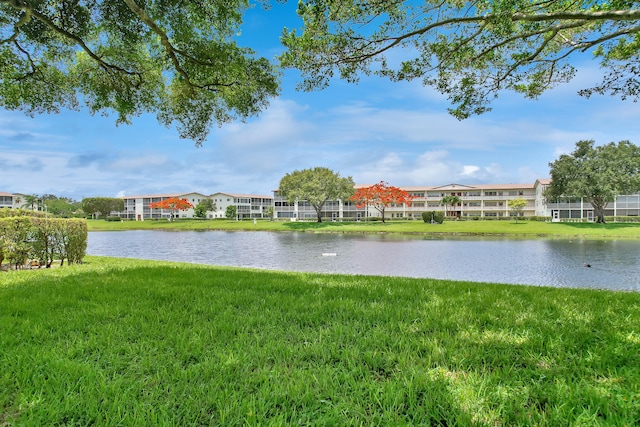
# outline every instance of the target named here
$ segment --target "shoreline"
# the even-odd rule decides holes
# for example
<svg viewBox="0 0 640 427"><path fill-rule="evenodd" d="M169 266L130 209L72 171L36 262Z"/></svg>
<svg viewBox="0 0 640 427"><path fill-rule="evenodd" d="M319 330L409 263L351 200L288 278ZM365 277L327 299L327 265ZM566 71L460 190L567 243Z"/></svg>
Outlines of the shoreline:
<svg viewBox="0 0 640 427"><path fill-rule="evenodd" d="M357 223L351 222L275 222L262 220L255 223L251 221L213 220L179 220L171 222L159 220L139 222L134 221L109 222L101 220L87 220L89 231L159 230L172 231L261 231L284 232L302 232L334 234L395 234L443 238L452 237L478 237L525 238L620 240L640 240L640 223L608 223L604 224L586 223L552 223L528 221L521 221L517 223L510 221L453 221L440 224L428 224L417 221L398 221Z"/></svg>

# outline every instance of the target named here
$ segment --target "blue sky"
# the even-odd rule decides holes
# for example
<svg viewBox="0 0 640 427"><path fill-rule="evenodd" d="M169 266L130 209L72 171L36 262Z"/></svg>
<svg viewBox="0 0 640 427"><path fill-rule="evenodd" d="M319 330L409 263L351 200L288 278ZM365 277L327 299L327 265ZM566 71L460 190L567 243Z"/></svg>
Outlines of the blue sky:
<svg viewBox="0 0 640 427"><path fill-rule="evenodd" d="M364 78L357 86L336 79L327 90L309 93L296 91L297 73L287 70L282 82L282 92L261 115L244 123L236 123L212 129L208 140L198 149L191 140L180 140L175 129L169 129L157 123L154 116L135 117L132 125L115 126L115 117L91 116L85 111L28 117L20 112L0 110L0 191L34 194L52 194L74 198L183 192L271 194L286 173L316 166L327 167L363 185L385 180L394 186L497 183L525 183L549 176L548 164L560 154L571 151L580 139L594 139L599 144L627 139L636 144L640 144L640 104L605 96L597 96L587 100L577 95L577 90L598 82L601 75L597 62L582 60L576 78L569 84L554 89L535 101L527 100L516 94L504 93L492 104L493 111L461 122L447 114L447 99L417 82L392 83L377 77ZM271 59L280 52L279 36L283 26L294 27L299 25L293 3L267 11L253 10L247 16L238 42Z"/></svg>

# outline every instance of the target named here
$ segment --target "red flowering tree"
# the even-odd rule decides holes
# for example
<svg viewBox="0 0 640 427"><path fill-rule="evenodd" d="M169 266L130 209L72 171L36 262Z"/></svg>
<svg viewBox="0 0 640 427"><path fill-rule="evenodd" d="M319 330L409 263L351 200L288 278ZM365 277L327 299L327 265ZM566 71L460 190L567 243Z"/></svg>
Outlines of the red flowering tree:
<svg viewBox="0 0 640 427"><path fill-rule="evenodd" d="M166 199L159 202L150 203L148 207L155 209L161 209L170 211L170 220L174 218L176 213L179 211L184 211L194 206L184 198L180 199L176 197L172 197Z"/></svg>
<svg viewBox="0 0 640 427"><path fill-rule="evenodd" d="M385 222L385 209L392 204L405 204L410 206L414 197L409 194L408 192L397 187L391 186L386 182L380 180L380 183L371 186L358 189L354 195L349 199L355 202L357 208L361 208L369 206L373 206L381 213L382 221Z"/></svg>

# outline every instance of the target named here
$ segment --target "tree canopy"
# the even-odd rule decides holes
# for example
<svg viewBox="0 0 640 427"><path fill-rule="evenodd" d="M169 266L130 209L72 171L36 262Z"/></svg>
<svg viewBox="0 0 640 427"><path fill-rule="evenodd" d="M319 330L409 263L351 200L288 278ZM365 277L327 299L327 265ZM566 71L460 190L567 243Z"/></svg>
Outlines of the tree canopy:
<svg viewBox="0 0 640 427"><path fill-rule="evenodd" d="M169 221L175 218L178 211L184 211L194 207L186 198L171 197L166 199L156 202L149 203L149 208L154 209L158 209L167 210L170 212Z"/></svg>
<svg viewBox="0 0 640 427"><path fill-rule="evenodd" d="M382 220L385 223L385 211L388 206L395 204L402 204L411 205L413 198L407 191L391 185L384 181L380 182L371 186L359 188L351 198L351 200L356 202L356 207L361 208L371 206L380 212Z"/></svg>
<svg viewBox="0 0 640 427"><path fill-rule="evenodd" d="M87 214L92 215L96 214L101 215L106 220L111 212L120 212L124 210L124 200L119 198L93 197L95 198L84 198L81 203L83 211Z"/></svg>
<svg viewBox="0 0 640 427"><path fill-rule="evenodd" d="M237 220L237 207L234 205L228 205L225 211L225 217L230 220L236 218Z"/></svg>
<svg viewBox="0 0 640 427"><path fill-rule="evenodd" d="M18 109L30 114L80 108L81 103L86 105L91 113L116 113L118 123L129 123L133 117L146 113L155 113L159 122L167 126L175 123L181 137L192 139L199 145L205 140L211 126L255 115L266 107L270 98L278 94L279 73L269 60L255 56L251 49L237 45L234 38L239 33L243 13L249 6L248 0L211 1L135 0L112 1L106 0L82 1L76 0L0 0L0 106L9 109Z"/></svg>
<svg viewBox="0 0 640 427"><path fill-rule="evenodd" d="M455 205L460 204L462 200L458 196L454 195L447 195L442 198L441 203L445 208L445 217L448 213L448 206L451 206L452 213L455 209Z"/></svg>
<svg viewBox="0 0 640 427"><path fill-rule="evenodd" d="M503 90L512 90L534 99L546 90L571 79L576 71L569 61L578 53L589 52L597 57L608 71L600 85L580 91L585 97L595 93L608 93L637 100L640 93L640 81L637 76L640 69L640 10L636 1L550 0L435 1L431 0L412 2L368 0L301 0L297 11L304 21L303 32L285 29L281 40L288 49L281 57L282 64L302 70L304 81L299 85L306 90L325 87L334 75L355 83L363 74L375 73L395 81L417 79L447 96L452 105L450 112L459 119L488 111L490 102Z"/></svg>
<svg viewBox="0 0 640 427"><path fill-rule="evenodd" d="M517 199L512 199L508 200L508 206L512 211L514 213L516 224L518 221L518 216L521 216L523 211L527 204L528 203L526 199L522 198L515 198Z"/></svg>
<svg viewBox="0 0 640 427"><path fill-rule="evenodd" d="M630 194L640 191L640 148L628 141L612 142L606 145L594 146L594 140L578 141L575 150L570 154L564 154L549 164L550 168L551 182L544 194L548 202L554 202L560 198L586 197L593 207L597 223L604 223L604 210L609 202L615 201L615 195Z"/></svg>
<svg viewBox="0 0 640 427"><path fill-rule="evenodd" d="M287 199L288 203L293 203L297 201L307 201L315 209L317 216L317 221L322 223L322 210L326 202L332 200L344 200L349 198L354 192L354 183L352 177L341 177L339 173L333 171L325 167L316 167L311 169L298 170L284 176L280 181L278 190L280 195Z"/></svg>
<svg viewBox="0 0 640 427"><path fill-rule="evenodd" d="M205 198L200 201L194 208L194 216L197 218L206 218L207 211L215 211L217 208L216 204L214 203L212 199Z"/></svg>

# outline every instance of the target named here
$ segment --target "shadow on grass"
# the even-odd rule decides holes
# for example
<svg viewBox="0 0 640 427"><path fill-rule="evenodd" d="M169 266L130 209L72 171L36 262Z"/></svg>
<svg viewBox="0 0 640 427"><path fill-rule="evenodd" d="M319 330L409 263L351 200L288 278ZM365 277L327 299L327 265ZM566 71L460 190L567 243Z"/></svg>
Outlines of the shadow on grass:
<svg viewBox="0 0 640 427"><path fill-rule="evenodd" d="M640 338L638 334L640 294L559 289L414 279L273 272L90 257L86 265L50 272L33 271L0 276L0 341L3 348L0 408L5 423L44 425L67 424L96 424L109 419L125 425L268 424L341 425L570 425L586 419L612 425L634 425L640 414Z"/></svg>

